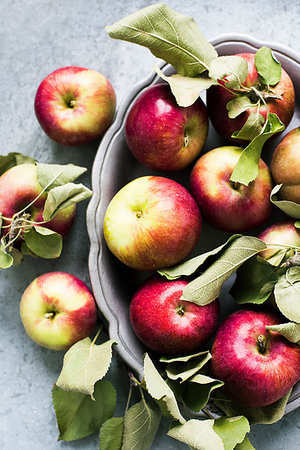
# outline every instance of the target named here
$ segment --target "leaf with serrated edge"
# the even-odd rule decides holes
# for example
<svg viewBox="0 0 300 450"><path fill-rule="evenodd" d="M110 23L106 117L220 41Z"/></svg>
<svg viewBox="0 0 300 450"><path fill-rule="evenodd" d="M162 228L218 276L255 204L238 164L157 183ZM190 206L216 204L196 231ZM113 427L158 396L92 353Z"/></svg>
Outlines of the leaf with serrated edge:
<svg viewBox="0 0 300 450"><path fill-rule="evenodd" d="M202 91L207 89L211 86L217 84L216 81L207 77L189 77L176 74L170 76L166 76L158 67L154 67L154 69L159 76L164 80L167 81L174 96L178 105L184 107L190 106L195 103L199 96Z"/></svg>
<svg viewBox="0 0 300 450"><path fill-rule="evenodd" d="M62 370L56 383L57 386L65 390L83 393L89 395L94 399L93 395L95 383L103 378L106 374L110 366L112 357L112 347L117 341L111 340L99 345L94 344L89 337L88 337L74 344L66 353L64 357L63 366Z"/></svg>
<svg viewBox="0 0 300 450"><path fill-rule="evenodd" d="M70 183L74 181L81 175L87 171L86 167L82 167L71 164L62 165L58 164L51 164L37 163L37 177L38 181L42 188L46 188L49 190L55 187Z"/></svg>
<svg viewBox="0 0 300 450"><path fill-rule="evenodd" d="M100 429L99 440L100 445L99 450L121 450L122 446L123 437L124 419L123 417L112 417L103 423Z"/></svg>
<svg viewBox="0 0 300 450"><path fill-rule="evenodd" d="M14 166L29 163L34 163L35 161L34 159L28 156L16 152L12 152L5 155L0 155L0 176L5 172Z"/></svg>
<svg viewBox="0 0 300 450"><path fill-rule="evenodd" d="M266 326L266 329L276 332L280 334L293 343L298 343L300 346L300 323L289 322L281 324Z"/></svg>
<svg viewBox="0 0 300 450"><path fill-rule="evenodd" d="M59 432L59 440L64 440L69 441L83 438L99 430L100 426L114 414L116 403L116 392L112 384L107 380L103 379L96 383L94 394L96 401L93 401L90 396L77 392L61 390L58 386L54 385L52 392L52 396Z"/></svg>
<svg viewBox="0 0 300 450"><path fill-rule="evenodd" d="M6 269L12 266L14 261L13 257L8 253L5 250L3 245L0 245L0 269Z"/></svg>
<svg viewBox="0 0 300 450"><path fill-rule="evenodd" d="M124 18L112 25L105 27L110 37L135 43L146 47L151 51L153 55L171 64L179 74L193 77L200 74L209 68L210 62L218 56L216 51L212 45L203 36L194 20L186 16L176 12L163 3L158 3L142 9Z"/></svg>
<svg viewBox="0 0 300 450"><path fill-rule="evenodd" d="M288 269L279 279L275 286L274 291L275 300L278 307L282 314L286 317L291 321L295 322L300 323L300 307L299 309L300 301L300 266L296 266Z"/></svg>
<svg viewBox="0 0 300 450"><path fill-rule="evenodd" d="M180 383L184 382L197 373L211 358L211 354L208 352L203 352L203 354L186 362L177 362L169 363L166 368L166 372L168 377L173 380L181 380Z"/></svg>
<svg viewBox="0 0 300 450"><path fill-rule="evenodd" d="M244 439L241 443L237 444L234 450L255 450L255 449L251 443L248 437L246 435Z"/></svg>
<svg viewBox="0 0 300 450"><path fill-rule="evenodd" d="M191 410L195 412L199 412L207 403L210 397L212 391L221 387L225 384L221 381L202 374L197 374L189 379L185 386L186 386L185 391L182 396L185 403Z"/></svg>
<svg viewBox="0 0 300 450"><path fill-rule="evenodd" d="M55 187L49 191L44 207L43 216L44 220L47 222L53 219L54 217L59 211L88 198L92 195L92 191L83 185L81 184L68 183L62 186Z"/></svg>
<svg viewBox="0 0 300 450"><path fill-rule="evenodd" d="M241 236L233 241L224 251L221 255L203 274L196 278L185 286L180 299L195 303L199 305L206 305L212 302L219 296L221 288L224 283L243 263L263 249L266 249L266 244L259 239L251 236Z"/></svg>
<svg viewBox="0 0 300 450"><path fill-rule="evenodd" d="M248 140L250 141L259 136L263 129L265 123L265 119L258 111L256 112L251 112L241 130L238 131L233 133L232 137L240 139Z"/></svg>
<svg viewBox="0 0 300 450"><path fill-rule="evenodd" d="M205 355L209 353L208 349L207 351L200 352L188 355L172 356L164 356L159 359L159 361L165 363L169 364L170 363L183 362L187 362L191 360L192 359Z"/></svg>
<svg viewBox="0 0 300 450"><path fill-rule="evenodd" d="M204 420L191 419L185 423L173 426L168 432L168 436L178 440L190 446L196 450L224 450L224 446L222 440L217 433L213 430L214 420L210 419Z"/></svg>
<svg viewBox="0 0 300 450"><path fill-rule="evenodd" d="M257 50L255 57L255 66L260 78L262 82L268 86L274 86L280 81L281 77L281 65L279 61L275 57L271 49L264 46Z"/></svg>
<svg viewBox="0 0 300 450"><path fill-rule="evenodd" d="M229 118L233 119L237 117L244 112L250 108L258 107L258 103L255 104L251 102L247 95L237 95L226 104L226 110L227 108Z"/></svg>
<svg viewBox="0 0 300 450"><path fill-rule="evenodd" d="M161 417L161 413L157 405L149 402L147 404L144 396L141 401L133 406L125 413L124 422L124 429L122 450L149 450L157 432Z"/></svg>
<svg viewBox="0 0 300 450"><path fill-rule="evenodd" d="M209 76L215 80L224 79L225 77L225 86L234 89L238 89L245 80L248 74L248 65L247 61L243 58L235 55L230 55L228 56L220 56L212 61L209 68Z"/></svg>
<svg viewBox="0 0 300 450"><path fill-rule="evenodd" d="M37 256L48 259L53 259L59 257L61 253L63 245L63 240L61 235L45 227L38 226L34 226L27 230L23 235L27 248Z"/></svg>
<svg viewBox="0 0 300 450"><path fill-rule="evenodd" d="M222 417L216 419L213 427L214 431L220 436L223 441L224 445L224 450L233 450L237 444L243 442L246 435L250 430L249 422L246 417L242 416L237 416L228 418Z"/></svg>
<svg viewBox="0 0 300 450"><path fill-rule="evenodd" d="M279 192L282 186L282 184L278 185L276 185L271 192L270 197L270 201L276 206L289 216L295 219L300 219L300 205L294 202L286 200L278 200L277 195Z"/></svg>
<svg viewBox="0 0 300 450"><path fill-rule="evenodd" d="M144 358L144 380L146 384L146 388L151 397L155 399L158 403L164 415L170 416L182 423L186 422L184 418L181 414L178 405L177 401L173 392L161 376L154 365L147 353Z"/></svg>

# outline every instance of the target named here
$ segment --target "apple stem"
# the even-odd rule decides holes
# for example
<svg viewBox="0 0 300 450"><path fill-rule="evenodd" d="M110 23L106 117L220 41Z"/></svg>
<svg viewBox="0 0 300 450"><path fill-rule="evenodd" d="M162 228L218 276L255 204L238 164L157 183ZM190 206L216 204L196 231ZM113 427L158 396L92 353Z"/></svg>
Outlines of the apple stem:
<svg viewBox="0 0 300 450"><path fill-rule="evenodd" d="M178 307L177 305L176 312L179 316L184 316L185 312L185 308L181 305L179 305Z"/></svg>
<svg viewBox="0 0 300 450"><path fill-rule="evenodd" d="M96 334L91 344L92 347L94 345L102 330L102 325Z"/></svg>
<svg viewBox="0 0 300 450"><path fill-rule="evenodd" d="M258 347L259 353L264 354L266 353L266 337L263 335L259 335L257 339L258 345Z"/></svg>
<svg viewBox="0 0 300 450"><path fill-rule="evenodd" d="M275 246L276 247L280 247L290 249L300 250L300 247L299 246L287 245L283 244L269 243L266 242L265 244L269 247Z"/></svg>
<svg viewBox="0 0 300 450"><path fill-rule="evenodd" d="M50 319L54 317L55 313L53 312L48 312L50 313L45 313L44 317L48 319Z"/></svg>
<svg viewBox="0 0 300 450"><path fill-rule="evenodd" d="M72 99L73 100L70 100L68 105L70 108L74 108L76 104L76 101Z"/></svg>
<svg viewBox="0 0 300 450"><path fill-rule="evenodd" d="M185 134L184 137L184 145L183 143L184 148L188 147L188 146L190 142L190 136L187 134Z"/></svg>

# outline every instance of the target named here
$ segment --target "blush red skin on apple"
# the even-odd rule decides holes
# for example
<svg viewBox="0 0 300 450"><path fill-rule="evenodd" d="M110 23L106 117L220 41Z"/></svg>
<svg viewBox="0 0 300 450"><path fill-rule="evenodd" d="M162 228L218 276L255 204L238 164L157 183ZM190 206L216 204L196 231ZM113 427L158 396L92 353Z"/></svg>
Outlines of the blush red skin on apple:
<svg viewBox="0 0 300 450"><path fill-rule="evenodd" d="M265 326L279 324L284 322L284 318L272 312L247 310L239 310L227 317L218 328L211 351L212 355L211 368L213 376L224 381L226 390L237 403L251 407L259 407L268 405L275 402L285 395L298 381L300 377L300 347L274 332L267 331ZM268 341L266 354L261 354L258 350L257 339L259 335L265 335Z"/></svg>
<svg viewBox="0 0 300 450"><path fill-rule="evenodd" d="M188 107L181 107L177 104L168 84L159 84L149 88L139 96L131 108L126 120L125 133L126 141L129 148L132 153L140 163L154 170L166 172L181 170L196 158L200 152L206 140L208 131L208 119L205 105L200 98L192 105ZM189 137L189 144L183 149L184 138L187 134Z"/></svg>
<svg viewBox="0 0 300 450"><path fill-rule="evenodd" d="M130 318L132 326L137 336L145 346L161 354L181 354L195 351L201 347L213 334L217 327L220 307L218 299L206 306L199 306L193 303L185 301L179 299L185 286L189 283L184 280L167 281L158 277L153 277L144 283L136 292L132 299L130 306ZM184 315L179 315L175 310L180 306L184 308Z"/></svg>
<svg viewBox="0 0 300 450"><path fill-rule="evenodd" d="M271 256L279 250L278 244L288 245L300 247L300 230L294 226L294 220L288 220L286 221L280 222L273 224L265 230L257 237L268 244L277 244L276 246L268 245L267 249L260 252L260 257L267 258Z"/></svg>

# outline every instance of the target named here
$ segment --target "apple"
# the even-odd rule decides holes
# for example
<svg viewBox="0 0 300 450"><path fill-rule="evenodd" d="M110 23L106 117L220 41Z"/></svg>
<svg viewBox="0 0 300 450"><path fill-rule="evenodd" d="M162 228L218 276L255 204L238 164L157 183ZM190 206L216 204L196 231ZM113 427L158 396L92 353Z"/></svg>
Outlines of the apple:
<svg viewBox="0 0 300 450"><path fill-rule="evenodd" d="M38 182L37 177L37 167L33 164L27 163L12 167L2 174L0 178L0 211L4 219L3 224L11 227L2 229L5 234L13 227L16 221L9 221L5 219L13 219L15 214L21 211L28 205L35 200L33 204L28 208L24 212L21 216L14 218L18 221L19 217L24 217L25 213L28 219L36 225L44 226L64 236L68 233L75 217L76 207L75 203L59 211L51 221L44 223L42 216L47 193L43 193L38 199L37 197L42 193L42 188Z"/></svg>
<svg viewBox="0 0 300 450"><path fill-rule="evenodd" d="M166 172L179 171L191 163L199 154L206 140L208 131L208 121L206 107L200 98L192 105L188 107L181 107L177 104L168 84L161 83L153 86L144 91L136 100L132 106L126 119L125 136L128 147L137 160L142 164L154 170Z"/></svg>
<svg viewBox="0 0 300 450"><path fill-rule="evenodd" d="M207 95L207 105L209 116L216 131L228 142L232 142L238 145L244 145L247 141L239 139L231 138L231 135L242 128L250 114L257 111L256 106L249 108L244 112L233 119L229 118L226 106L229 101L233 99L236 93L230 91L219 85L208 88ZM265 97L265 101L269 110L262 103L258 113L266 118L268 111L277 115L286 127L289 124L293 115L295 106L295 93L293 84L291 79L283 68L281 74L281 79L277 85L272 88L272 95L280 98ZM236 55L245 59L248 64L248 75L246 79L242 84L246 87L253 87L260 91L265 96L269 94L262 90L258 73L255 66L255 53L241 53ZM257 102L259 99L253 91L251 94L251 101Z"/></svg>
<svg viewBox="0 0 300 450"><path fill-rule="evenodd" d="M300 229L296 228L293 220L288 220L286 221L273 224L263 231L258 237L266 243L269 244L267 249L260 252L260 256L267 259L275 254L280 251L288 252L289 256L294 256L295 250L287 248L289 245L293 246L300 247ZM271 244L278 244L272 246ZM281 244L284 247L280 247Z"/></svg>
<svg viewBox="0 0 300 450"><path fill-rule="evenodd" d="M300 348L298 344L293 344L277 333L266 330L266 326L279 324L285 321L281 316L274 312L250 310L237 310L229 316L221 323L216 334L211 351L212 356L211 363L212 374L217 378L225 382L224 386L235 402L248 407L261 407L274 403L286 394L300 379Z"/></svg>
<svg viewBox="0 0 300 450"><path fill-rule="evenodd" d="M266 164L260 158L258 177L247 186L229 181L230 177L243 149L235 146L226 146L216 148L206 153L199 158L192 170L190 177L190 189L199 206L204 218L214 226L225 231L234 232L242 232L257 227L265 222L269 218L272 206L269 198L272 188L272 183L270 173Z"/></svg>
<svg viewBox="0 0 300 450"><path fill-rule="evenodd" d="M120 189L110 202L105 213L103 229L106 242L112 253L121 261L132 268L139 270L153 270L174 265L186 257L194 248L200 236L201 226L201 217L199 209L194 199L186 188L175 181L165 177L155 176L144 176L135 179Z"/></svg>
<svg viewBox="0 0 300 450"><path fill-rule="evenodd" d="M142 284L135 293L130 304L130 320L134 331L143 344L149 348L161 354L180 354L194 351L200 348L213 334L217 327L220 307L218 298L207 306L200 306L187 301L180 300L184 288L188 283L188 281L181 279L173 281L169 281L160 277L156 276L151 278Z"/></svg>
<svg viewBox="0 0 300 450"><path fill-rule="evenodd" d="M27 333L33 341L42 346L55 350L66 350L76 342L87 337L92 331L95 325L97 318L97 310L94 299L86 284L73 275L63 272L49 272L38 277L31 282L22 295L20 305L20 313L22 322Z"/></svg>
<svg viewBox="0 0 300 450"><path fill-rule="evenodd" d="M274 151L272 157L270 167L272 176L276 184L283 184L279 192L279 196L281 200L288 200L300 204L300 127L297 127L286 134Z"/></svg>
<svg viewBox="0 0 300 450"><path fill-rule="evenodd" d="M60 68L51 73L42 81L37 90L34 104L36 116L42 128L49 137L61 145L74 146L88 143L99 137L108 128L112 121L114 116L116 105L116 98L114 89L108 79L102 74L94 70L72 66Z"/></svg>

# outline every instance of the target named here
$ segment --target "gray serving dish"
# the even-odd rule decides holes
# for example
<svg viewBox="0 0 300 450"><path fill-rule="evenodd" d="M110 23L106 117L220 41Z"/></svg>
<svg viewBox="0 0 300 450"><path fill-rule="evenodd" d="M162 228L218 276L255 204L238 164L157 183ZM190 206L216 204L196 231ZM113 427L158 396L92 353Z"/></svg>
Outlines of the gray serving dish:
<svg viewBox="0 0 300 450"><path fill-rule="evenodd" d="M152 171L140 165L133 157L127 148L124 136L124 127L128 111L139 94L152 85L163 81L152 70L147 78L136 84L120 106L113 123L103 138L96 155L92 172L92 182L93 194L87 210L87 225L90 241L89 267L91 282L95 298L103 318L107 324L110 337L118 342L116 350L129 368L141 379L143 375L143 355L147 350L136 337L131 327L129 320L128 308L132 295L139 284L151 274L138 272L128 268L117 260L110 252L107 247L103 236L103 221L106 209L111 199L118 190L134 178L149 174L168 176L179 182L188 188L188 181L192 165L179 174L173 175L168 175ZM262 42L246 35L232 34L217 37L211 41L220 56L244 52L254 52L263 45L272 48L276 56L293 80L298 100L295 113L291 123L284 133L300 125L300 56L291 50L279 44ZM191 256L214 248L227 240L229 235L213 228L204 222L202 232L199 243ZM228 292L233 279L224 284L221 295L221 316L223 317L236 307ZM225 145L210 124L209 135L202 153L218 146ZM294 388L286 409L286 413L296 409L300 404L300 382ZM281 138L277 138L267 145L262 154L267 163L271 153ZM173 73L173 68L161 61L160 68L168 75ZM280 218L280 211L275 211L270 223ZM262 230L256 229L251 234L256 235ZM205 92L202 97L205 102Z"/></svg>

